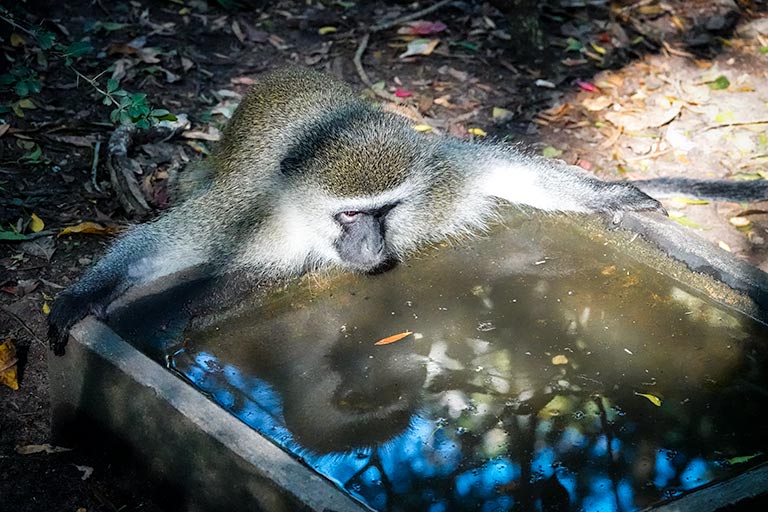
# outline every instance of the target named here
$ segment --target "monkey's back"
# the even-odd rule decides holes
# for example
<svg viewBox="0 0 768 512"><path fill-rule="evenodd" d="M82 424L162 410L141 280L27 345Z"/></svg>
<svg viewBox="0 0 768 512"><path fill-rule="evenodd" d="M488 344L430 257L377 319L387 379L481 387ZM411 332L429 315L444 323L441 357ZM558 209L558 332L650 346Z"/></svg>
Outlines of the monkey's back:
<svg viewBox="0 0 768 512"><path fill-rule="evenodd" d="M357 105L361 108L368 108L366 104L357 98L347 85L328 76L308 69L289 67L267 74L253 85L239 106L225 129L223 139L210 157L214 160L211 165L220 176L236 172L241 173L246 172L256 179L260 173L267 177L279 162L286 148L306 131L310 124L330 112L351 105Z"/></svg>

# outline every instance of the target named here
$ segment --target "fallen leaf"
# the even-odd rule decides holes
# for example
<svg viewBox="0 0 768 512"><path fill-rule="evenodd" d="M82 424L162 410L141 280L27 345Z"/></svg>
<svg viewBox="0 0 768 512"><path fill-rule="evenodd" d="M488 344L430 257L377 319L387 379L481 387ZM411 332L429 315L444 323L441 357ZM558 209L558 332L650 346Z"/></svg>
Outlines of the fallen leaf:
<svg viewBox="0 0 768 512"><path fill-rule="evenodd" d="M14 344L10 339L8 339L0 345L0 383L14 390L19 390L18 379L18 373L16 351Z"/></svg>
<svg viewBox="0 0 768 512"><path fill-rule="evenodd" d="M562 155L563 151L556 148L552 146L547 146L542 149L542 155L547 158L554 158L559 156Z"/></svg>
<svg viewBox="0 0 768 512"><path fill-rule="evenodd" d="M591 96L582 101L582 105L589 111L598 111L603 110L608 107L613 103L613 99L608 96L598 96L597 97Z"/></svg>
<svg viewBox="0 0 768 512"><path fill-rule="evenodd" d="M45 315L49 315L51 309L48 303L46 302L45 301L42 307L42 311Z"/></svg>
<svg viewBox="0 0 768 512"><path fill-rule="evenodd" d="M29 225L31 231L36 233L41 231L44 229L45 225L42 219L35 214L33 212L31 215L31 221Z"/></svg>
<svg viewBox="0 0 768 512"><path fill-rule="evenodd" d="M486 132L480 128L473 127L468 129L468 132L473 135L483 137L487 136L487 132Z"/></svg>
<svg viewBox="0 0 768 512"><path fill-rule="evenodd" d="M399 98L407 98L413 96L413 93L399 88L395 90L395 96Z"/></svg>
<svg viewBox="0 0 768 512"><path fill-rule="evenodd" d="M722 249L728 252L732 252L731 248L726 242L722 241L718 241L718 246Z"/></svg>
<svg viewBox="0 0 768 512"><path fill-rule="evenodd" d="M672 121L680 114L682 105L678 102L669 107L659 107L646 109L644 112L619 112L613 111L605 114L605 118L614 125L630 132L638 132L651 127L660 127Z"/></svg>
<svg viewBox="0 0 768 512"><path fill-rule="evenodd" d="M399 56L399 58L404 58L412 56L425 55L430 55L441 41L438 39L418 39L408 43L406 51Z"/></svg>
<svg viewBox="0 0 768 512"><path fill-rule="evenodd" d="M594 85L590 83L579 80L576 81L577 86L583 90L590 92L600 92L600 90Z"/></svg>
<svg viewBox="0 0 768 512"><path fill-rule="evenodd" d="M681 225L692 228L697 229L703 229L705 230L710 228L697 223L691 220L681 213L679 212L669 211L669 218Z"/></svg>
<svg viewBox="0 0 768 512"><path fill-rule="evenodd" d="M496 123L503 123L513 119L514 115L512 111L499 107L493 107L492 113L492 117Z"/></svg>
<svg viewBox="0 0 768 512"><path fill-rule="evenodd" d="M234 34L238 39L241 43L245 43L246 37L237 21L233 21L231 25L232 30Z"/></svg>
<svg viewBox="0 0 768 512"><path fill-rule="evenodd" d="M608 51L603 47L593 42L590 42L590 45L597 53L601 55L605 55Z"/></svg>
<svg viewBox="0 0 768 512"><path fill-rule="evenodd" d="M22 455L27 455L40 453L44 453L51 454L71 451L73 449L61 447L51 445L46 443L47 444L36 444L21 446L16 446L16 453Z"/></svg>
<svg viewBox="0 0 768 512"><path fill-rule="evenodd" d="M547 80L541 79L537 79L534 83L536 86L554 89L557 86L552 82Z"/></svg>
<svg viewBox="0 0 768 512"><path fill-rule="evenodd" d="M709 88L713 90L720 90L727 89L730 85L730 81L723 75L721 75L712 81L706 82Z"/></svg>
<svg viewBox="0 0 768 512"><path fill-rule="evenodd" d="M677 197L672 199L675 201L688 205L704 205L709 204L709 201L705 200L688 198L682 197Z"/></svg>
<svg viewBox="0 0 768 512"><path fill-rule="evenodd" d="M746 229L751 227L752 222L748 219L744 217L740 217L731 217L728 222L739 229Z"/></svg>
<svg viewBox="0 0 768 512"><path fill-rule="evenodd" d="M420 132L432 131L432 127L428 125L424 124L417 124L412 127L415 131Z"/></svg>
<svg viewBox="0 0 768 512"><path fill-rule="evenodd" d="M374 343L374 345L385 345L397 342L410 335L414 333L411 331L406 331L401 333L390 336L382 339Z"/></svg>
<svg viewBox="0 0 768 512"><path fill-rule="evenodd" d="M325 27L320 27L318 30L318 34L321 35L325 35L336 32L338 28L331 26L323 26Z"/></svg>
<svg viewBox="0 0 768 512"><path fill-rule="evenodd" d="M651 394L634 392L635 395L643 397L647 399L653 404L658 407L662 406L662 402L660 398L656 396Z"/></svg>
<svg viewBox="0 0 768 512"><path fill-rule="evenodd" d="M10 38L10 42L13 47L18 47L23 45L26 44L24 37L19 34L15 32L11 34Z"/></svg>
<svg viewBox="0 0 768 512"><path fill-rule="evenodd" d="M434 22L422 20L407 22L406 25L398 29L398 34L409 35L432 35L444 31L447 27L444 23L437 21Z"/></svg>
<svg viewBox="0 0 768 512"><path fill-rule="evenodd" d="M65 235L78 233L82 234L113 235L118 231L117 228L110 226L103 226L100 224L93 222L88 221L75 225L66 227L58 233L58 237Z"/></svg>

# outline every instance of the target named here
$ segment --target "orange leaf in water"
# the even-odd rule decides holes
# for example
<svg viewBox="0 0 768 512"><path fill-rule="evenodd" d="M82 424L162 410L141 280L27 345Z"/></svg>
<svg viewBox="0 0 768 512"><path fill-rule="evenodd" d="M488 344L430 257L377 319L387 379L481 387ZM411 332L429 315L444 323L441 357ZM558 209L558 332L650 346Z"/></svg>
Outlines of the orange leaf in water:
<svg viewBox="0 0 768 512"><path fill-rule="evenodd" d="M377 341L374 345L385 345L393 343L399 341L404 338L412 334L412 331L406 331L401 333L390 336Z"/></svg>

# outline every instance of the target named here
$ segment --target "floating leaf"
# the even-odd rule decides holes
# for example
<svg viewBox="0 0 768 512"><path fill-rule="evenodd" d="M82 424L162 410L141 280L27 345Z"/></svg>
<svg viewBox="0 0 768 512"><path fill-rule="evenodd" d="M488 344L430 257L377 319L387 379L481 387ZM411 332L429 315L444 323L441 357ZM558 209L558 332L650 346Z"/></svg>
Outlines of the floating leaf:
<svg viewBox="0 0 768 512"><path fill-rule="evenodd" d="M42 231L44 229L45 225L43 221L40 217L33 213L31 215L31 220L29 226L30 230L35 233Z"/></svg>
<svg viewBox="0 0 768 512"><path fill-rule="evenodd" d="M634 392L635 395L643 397L650 401L652 404L658 407L662 406L662 402L660 398L656 396L651 394Z"/></svg>
<svg viewBox="0 0 768 512"><path fill-rule="evenodd" d="M468 132L473 135L483 137L487 136L487 132L486 132L480 128L474 127L468 129Z"/></svg>
<svg viewBox="0 0 768 512"><path fill-rule="evenodd" d="M14 344L10 339L8 339L0 345L0 383L14 390L19 390L18 379L18 373L16 351Z"/></svg>
<svg viewBox="0 0 768 512"><path fill-rule="evenodd" d="M739 464L747 462L752 459L753 459L762 455L762 452L758 452L751 455L739 456L728 459L724 462L731 465Z"/></svg>
<svg viewBox="0 0 768 512"><path fill-rule="evenodd" d="M397 342L410 335L414 333L411 331L406 331L401 333L390 336L382 339L374 343L374 345L385 345Z"/></svg>
<svg viewBox="0 0 768 512"><path fill-rule="evenodd" d="M111 235L115 234L118 230L114 227L104 226L94 222L86 221L73 226L69 226L62 229L57 236L63 236L63 235L79 233L84 234Z"/></svg>
<svg viewBox="0 0 768 512"><path fill-rule="evenodd" d="M42 312L46 315L50 314L50 309L51 309L48 303L46 302L44 302L42 308Z"/></svg>
<svg viewBox="0 0 768 512"><path fill-rule="evenodd" d="M420 55L430 55L440 42L440 39L417 39L407 44L407 50L398 57L403 58Z"/></svg>
<svg viewBox="0 0 768 512"><path fill-rule="evenodd" d="M566 355L557 355L553 357L552 358L552 364L555 365L563 365L568 364L569 361Z"/></svg>

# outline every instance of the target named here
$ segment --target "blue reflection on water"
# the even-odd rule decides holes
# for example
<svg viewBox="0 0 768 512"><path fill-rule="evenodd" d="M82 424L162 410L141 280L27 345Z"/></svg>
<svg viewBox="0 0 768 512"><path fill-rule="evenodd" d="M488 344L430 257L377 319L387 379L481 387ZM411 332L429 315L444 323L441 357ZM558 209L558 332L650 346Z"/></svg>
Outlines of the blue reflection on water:
<svg viewBox="0 0 768 512"><path fill-rule="evenodd" d="M586 512L623 512L637 510L638 486L652 483L661 496L669 497L711 481L715 464L701 457L688 460L678 451L657 449L646 483L634 481L628 476L613 481L607 468L625 459L631 462L637 454L635 446L605 432L599 432L599 422L589 417L576 425L563 418L540 419L534 425L535 448L525 457L511 450L505 455L486 457L478 455L483 444L482 437L463 428L458 429L442 417L430 417L427 412L413 415L405 431L379 446L358 448L350 452L315 454L300 445L285 425L281 397L271 384L257 377L244 375L237 367L221 364L211 353L202 352L192 355L183 353L173 360L173 368L219 404L246 423L301 459L307 464L364 503L376 510L425 510L437 512L465 509L488 511L504 511L516 508L540 508L537 490L523 504L514 492L526 486L538 490L554 473L570 500ZM564 461L577 460L571 471ZM631 447L626 455L620 452L625 444ZM632 432L639 430L633 423ZM622 474L627 475L628 464Z"/></svg>

